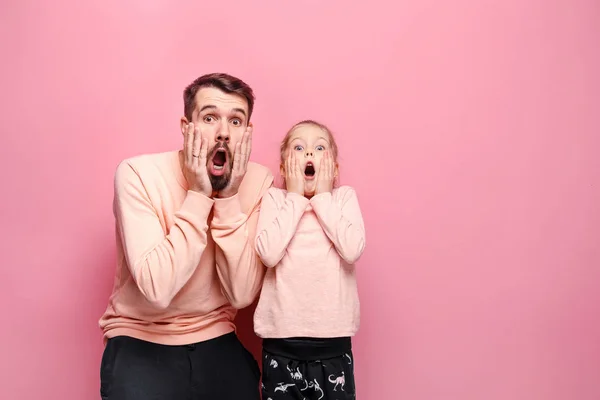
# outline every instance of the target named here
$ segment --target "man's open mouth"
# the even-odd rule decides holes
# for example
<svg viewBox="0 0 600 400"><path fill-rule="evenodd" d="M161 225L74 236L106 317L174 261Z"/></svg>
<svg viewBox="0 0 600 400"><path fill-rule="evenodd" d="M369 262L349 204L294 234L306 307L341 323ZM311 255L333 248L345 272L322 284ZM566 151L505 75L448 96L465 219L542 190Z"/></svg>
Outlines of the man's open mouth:
<svg viewBox="0 0 600 400"><path fill-rule="evenodd" d="M227 155L226 150L221 148L216 151L214 155L212 160L213 166L215 170L222 170L227 160Z"/></svg>
<svg viewBox="0 0 600 400"><path fill-rule="evenodd" d="M308 162L305 167L304 173L306 177L314 177L315 173L315 169L313 164L311 163L313 162Z"/></svg>

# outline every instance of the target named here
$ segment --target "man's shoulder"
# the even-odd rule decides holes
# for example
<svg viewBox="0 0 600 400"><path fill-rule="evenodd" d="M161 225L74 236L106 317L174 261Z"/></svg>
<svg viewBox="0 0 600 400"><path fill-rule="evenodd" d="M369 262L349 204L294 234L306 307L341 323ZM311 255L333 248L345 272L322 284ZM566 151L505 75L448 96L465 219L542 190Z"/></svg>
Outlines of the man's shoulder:
<svg viewBox="0 0 600 400"><path fill-rule="evenodd" d="M249 176L253 179L273 179L273 174L269 168L261 164L255 162L249 161L247 165L247 176Z"/></svg>
<svg viewBox="0 0 600 400"><path fill-rule="evenodd" d="M177 155L177 151L170 151L168 152L142 154L129 157L122 160L117 166L117 170L125 168L131 168L135 170L141 170L161 168L161 167L170 166Z"/></svg>
<svg viewBox="0 0 600 400"><path fill-rule="evenodd" d="M177 151L171 151L167 152L142 154L129 157L124 159L118 163L115 172L115 183L126 181L129 182L133 179L138 180L156 179L158 177L172 174L177 160Z"/></svg>
<svg viewBox="0 0 600 400"><path fill-rule="evenodd" d="M246 174L240 186L239 192L244 206L243 208L247 211L257 206L266 192L272 185L274 179L271 170L267 167L254 162L248 162L247 167Z"/></svg>

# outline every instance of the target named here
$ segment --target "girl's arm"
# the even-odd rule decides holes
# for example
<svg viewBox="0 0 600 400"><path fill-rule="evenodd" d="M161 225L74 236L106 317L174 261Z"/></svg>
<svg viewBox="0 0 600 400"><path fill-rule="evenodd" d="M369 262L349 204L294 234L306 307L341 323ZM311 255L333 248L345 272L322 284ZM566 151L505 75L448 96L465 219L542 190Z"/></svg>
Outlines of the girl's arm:
<svg viewBox="0 0 600 400"><path fill-rule="evenodd" d="M356 193L351 187L343 186L338 189L334 195L330 192L318 194L312 198L311 203L314 210L326 234L333 243L341 258L349 264L353 264L359 259L363 252L365 247L365 232L364 225Z"/></svg>
<svg viewBox="0 0 600 400"><path fill-rule="evenodd" d="M262 200L257 229L255 248L264 265L270 268L275 267L281 260L285 254L286 248L293 237L296 231L299 222L309 202L305 197L294 193L285 193L281 190L276 188L270 188L264 196Z"/></svg>

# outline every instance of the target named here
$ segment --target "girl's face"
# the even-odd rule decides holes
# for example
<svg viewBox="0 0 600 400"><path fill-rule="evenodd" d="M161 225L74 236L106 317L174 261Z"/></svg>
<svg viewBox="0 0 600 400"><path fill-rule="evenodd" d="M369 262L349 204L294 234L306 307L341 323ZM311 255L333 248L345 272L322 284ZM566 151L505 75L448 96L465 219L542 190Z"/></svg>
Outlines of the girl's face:
<svg viewBox="0 0 600 400"><path fill-rule="evenodd" d="M315 192L316 182L324 151L331 150L330 138L329 134L318 127L308 124L298 126L292 133L289 139L287 150L286 157L292 152L300 162L300 169L304 172L305 188L305 195L313 195ZM281 173L285 178L285 165L281 165ZM337 163L334 170L337 176Z"/></svg>

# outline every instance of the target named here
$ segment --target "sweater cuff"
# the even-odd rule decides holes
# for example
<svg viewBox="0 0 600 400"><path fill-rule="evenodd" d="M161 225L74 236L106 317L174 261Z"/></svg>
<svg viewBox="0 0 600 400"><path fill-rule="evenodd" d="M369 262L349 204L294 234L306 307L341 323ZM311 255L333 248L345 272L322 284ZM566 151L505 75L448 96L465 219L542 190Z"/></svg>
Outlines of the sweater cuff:
<svg viewBox="0 0 600 400"><path fill-rule="evenodd" d="M332 193L330 192L326 192L315 195L311 198L310 202L314 210L320 210L324 207L330 205L332 200Z"/></svg>
<svg viewBox="0 0 600 400"><path fill-rule="evenodd" d="M231 223L236 222L240 219L240 215L243 219L244 215L240 204L239 193L227 198L218 198L214 199L214 219L213 224L217 225Z"/></svg>
<svg viewBox="0 0 600 400"><path fill-rule="evenodd" d="M287 192L286 197L286 199L288 199L295 203L299 204L305 207L310 203L310 200L305 197L305 196L295 193L291 192Z"/></svg>
<svg viewBox="0 0 600 400"><path fill-rule="evenodd" d="M213 206L214 200L200 193L194 191L188 190L187 195L182 204L180 212L186 216L186 218L197 223L206 225L210 213Z"/></svg>

